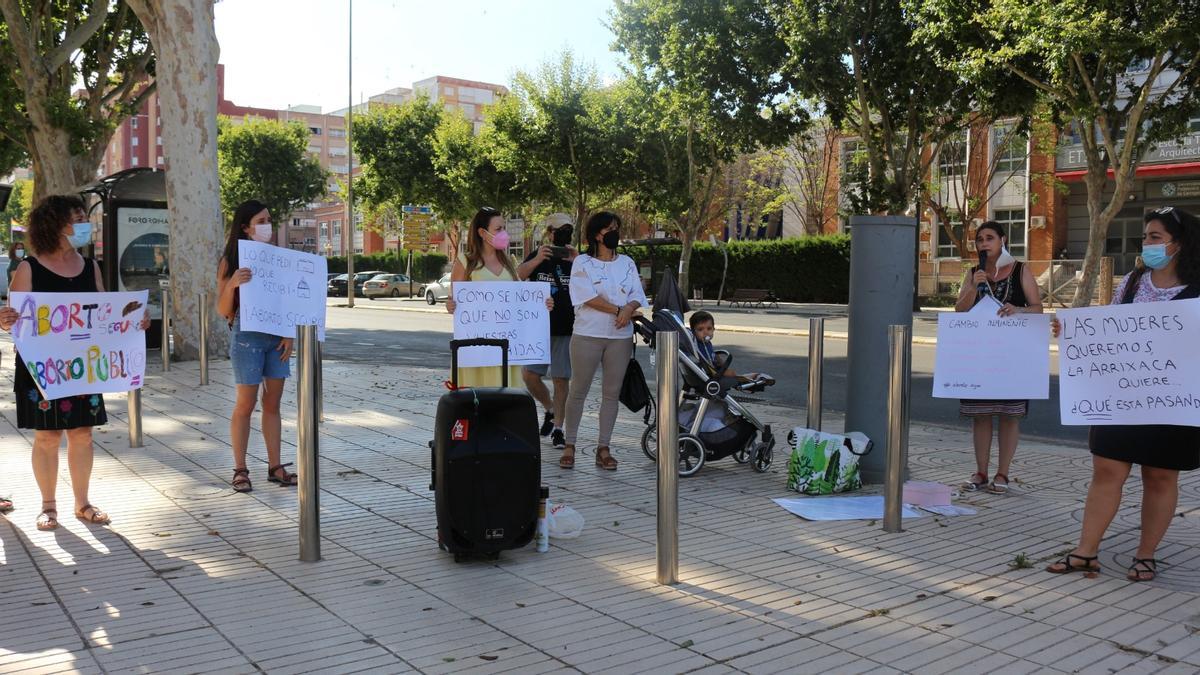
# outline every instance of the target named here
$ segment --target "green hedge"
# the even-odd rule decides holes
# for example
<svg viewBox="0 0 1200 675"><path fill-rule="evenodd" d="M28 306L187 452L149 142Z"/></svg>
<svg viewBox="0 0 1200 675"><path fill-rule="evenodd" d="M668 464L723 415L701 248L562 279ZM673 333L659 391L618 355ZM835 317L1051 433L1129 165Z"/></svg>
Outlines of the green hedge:
<svg viewBox="0 0 1200 675"><path fill-rule="evenodd" d="M389 251L355 256L355 271L379 270L396 273L405 273L407 268L407 252ZM447 255L436 253L414 252L413 256L412 276L415 281L420 282L435 280L441 277L448 262ZM346 258L341 256L330 256L328 260L328 273L346 273Z"/></svg>
<svg viewBox="0 0 1200 675"><path fill-rule="evenodd" d="M781 239L761 241L737 241L728 243L729 265L725 285L725 296L740 288L773 290L780 300L796 302L847 303L849 298L850 238L846 235L825 235L794 239ZM691 288L703 287L705 299L716 299L720 288L724 261L720 248L707 243L697 243L694 247L689 270ZM654 257L654 292L661 270L668 268L677 270L682 248L678 245L656 247ZM650 264L651 256L646 246L627 246L621 250L641 264Z"/></svg>

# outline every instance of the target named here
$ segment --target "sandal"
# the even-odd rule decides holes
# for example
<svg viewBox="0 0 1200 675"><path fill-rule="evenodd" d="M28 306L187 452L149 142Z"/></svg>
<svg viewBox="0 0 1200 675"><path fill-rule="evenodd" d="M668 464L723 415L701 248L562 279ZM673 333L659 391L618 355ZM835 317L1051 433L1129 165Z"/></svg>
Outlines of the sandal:
<svg viewBox="0 0 1200 675"><path fill-rule="evenodd" d="M565 469L573 469L575 464L575 445L566 445L564 448L563 453L559 460L559 467Z"/></svg>
<svg viewBox="0 0 1200 675"><path fill-rule="evenodd" d="M7 513L13 511L15 507L11 499L5 498L0 498L0 513Z"/></svg>
<svg viewBox="0 0 1200 675"><path fill-rule="evenodd" d="M234 469L234 476L231 482L231 485L235 492L246 493L252 491L252 484L249 476L249 472L248 468Z"/></svg>
<svg viewBox="0 0 1200 675"><path fill-rule="evenodd" d="M1009 490L1009 477L1005 474L997 473L990 484L987 488L987 491L993 494L1006 494ZM1003 478L1003 482L1002 484L997 481Z"/></svg>
<svg viewBox="0 0 1200 675"><path fill-rule="evenodd" d="M54 508L44 508L36 520L37 529L41 531L49 531L57 529L59 525L57 518L57 510ZM55 505L55 501L43 502L43 507L47 504Z"/></svg>
<svg viewBox="0 0 1200 675"><path fill-rule="evenodd" d="M297 485L296 479L297 475L289 472L284 468L293 464L291 462L269 467L269 482L277 483L281 486L293 486Z"/></svg>
<svg viewBox="0 0 1200 675"><path fill-rule="evenodd" d="M595 465L603 469L610 471L616 471L618 463L616 459L611 456L611 450L607 447L598 447L596 453Z"/></svg>
<svg viewBox="0 0 1200 675"><path fill-rule="evenodd" d="M1098 563L1094 565L1098 559L1096 556L1088 557L1078 555L1073 553L1068 553L1065 557L1045 568L1045 571L1055 574L1066 574L1074 572L1097 572L1101 569ZM1082 561L1083 565L1075 565L1071 563L1071 559Z"/></svg>
<svg viewBox="0 0 1200 675"><path fill-rule="evenodd" d="M969 481L965 482L962 486L963 489L969 491L979 491L985 488L988 484L988 479L986 474L982 472L975 472L971 477Z"/></svg>
<svg viewBox="0 0 1200 675"><path fill-rule="evenodd" d="M1155 579L1157 575L1157 565L1159 561L1153 558L1145 559L1135 557L1132 564L1127 571L1127 577L1130 581L1135 582L1151 581Z"/></svg>
<svg viewBox="0 0 1200 675"><path fill-rule="evenodd" d="M76 518L86 523L100 525L107 525L111 523L111 519L107 514L91 504L85 504L84 506L76 510L75 515Z"/></svg>

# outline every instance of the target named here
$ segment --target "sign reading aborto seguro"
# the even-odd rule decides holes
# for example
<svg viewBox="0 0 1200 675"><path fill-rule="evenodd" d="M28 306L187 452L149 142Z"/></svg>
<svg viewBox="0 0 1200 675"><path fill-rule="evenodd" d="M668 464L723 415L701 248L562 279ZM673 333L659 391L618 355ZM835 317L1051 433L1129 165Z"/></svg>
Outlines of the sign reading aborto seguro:
<svg viewBox="0 0 1200 675"><path fill-rule="evenodd" d="M453 282L452 293L456 303L454 318L454 339L488 338L509 340L509 366L550 363L549 311L545 304L550 295L550 284L546 282ZM459 357L459 367L501 366L501 356L496 348L471 347L462 350Z"/></svg>
<svg viewBox="0 0 1200 675"><path fill-rule="evenodd" d="M144 379L146 338L139 325L147 310L148 291L76 293L13 292L9 304L20 314L10 331L21 359L46 401L81 395L125 392L141 388Z"/></svg>
<svg viewBox="0 0 1200 675"><path fill-rule="evenodd" d="M327 260L320 256L253 241L241 240L238 248L239 266L249 268L252 273L251 281L239 287L239 317L241 330L258 332L289 338L296 338L296 327L303 325L318 325L318 339L324 342L326 315L325 290L327 283Z"/></svg>
<svg viewBox="0 0 1200 675"><path fill-rule="evenodd" d="M1200 360L1196 354L1196 345L1200 343L1200 299L1112 305L1088 308L1059 310L1058 317L1062 327L1059 342L1061 417L1063 425L1137 425L1156 424L1200 426Z"/></svg>
<svg viewBox="0 0 1200 675"><path fill-rule="evenodd" d="M1043 314L1016 314L1005 317L997 316L1000 304L990 296L985 296L969 312L939 314L933 388L933 397L971 399L1049 399L1049 351L1050 317Z"/></svg>

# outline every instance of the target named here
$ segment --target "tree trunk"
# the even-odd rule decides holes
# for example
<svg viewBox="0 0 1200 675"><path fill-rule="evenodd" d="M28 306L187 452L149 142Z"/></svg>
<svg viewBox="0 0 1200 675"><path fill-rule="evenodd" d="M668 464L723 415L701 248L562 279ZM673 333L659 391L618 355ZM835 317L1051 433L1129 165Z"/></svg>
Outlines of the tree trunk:
<svg viewBox="0 0 1200 675"><path fill-rule="evenodd" d="M210 353L225 354L228 344L228 332L215 313L217 264L222 251L224 230L221 213L217 167L217 94L216 69L220 50L215 36L212 0L127 0L149 33L157 56L157 85L162 114L164 149L169 162L166 179L170 224L170 255L171 285L177 355L183 360L198 358L200 294L207 293L210 310L208 337Z"/></svg>
<svg viewBox="0 0 1200 675"><path fill-rule="evenodd" d="M1120 185L1112 197L1113 201L1107 209L1102 207L1103 192L1107 181L1107 171L1102 167L1098 172L1090 170L1085 178L1087 191L1087 207L1090 224L1088 238L1080 282L1076 288L1071 303L1071 307L1084 307L1090 305L1100 267L1100 260L1104 251L1109 226L1117 211L1111 204L1123 203L1126 197Z"/></svg>
<svg viewBox="0 0 1200 675"><path fill-rule="evenodd" d="M690 264L695 238L692 232L690 224L680 228L681 250L680 268L678 270L678 285L685 298L692 296L689 289L690 277Z"/></svg>

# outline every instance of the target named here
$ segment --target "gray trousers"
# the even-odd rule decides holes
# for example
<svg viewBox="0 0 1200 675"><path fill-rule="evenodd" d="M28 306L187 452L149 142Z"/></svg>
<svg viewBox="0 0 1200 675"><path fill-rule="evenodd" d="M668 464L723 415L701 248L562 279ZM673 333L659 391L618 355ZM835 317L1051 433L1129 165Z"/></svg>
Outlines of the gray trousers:
<svg viewBox="0 0 1200 675"><path fill-rule="evenodd" d="M571 340L571 359L572 375L566 408L565 433L566 444L575 445L585 402L598 367L602 369L602 393L599 420L598 447L609 447L618 412L620 391L625 373L634 348L632 338L609 339L574 335Z"/></svg>

